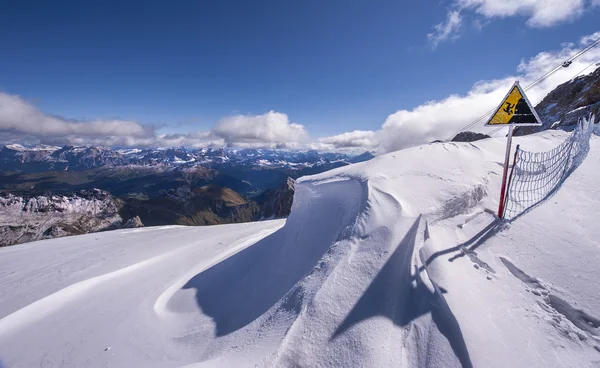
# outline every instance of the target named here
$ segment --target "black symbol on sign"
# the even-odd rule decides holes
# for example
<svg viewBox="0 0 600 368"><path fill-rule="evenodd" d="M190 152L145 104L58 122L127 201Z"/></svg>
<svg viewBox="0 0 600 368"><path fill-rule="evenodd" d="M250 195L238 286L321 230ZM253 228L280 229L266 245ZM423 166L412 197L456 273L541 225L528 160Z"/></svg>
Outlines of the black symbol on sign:
<svg viewBox="0 0 600 368"><path fill-rule="evenodd" d="M513 110L512 109L514 108L514 104L512 104L508 102L506 102L506 108L502 111L504 111L508 114L510 115L513 114Z"/></svg>

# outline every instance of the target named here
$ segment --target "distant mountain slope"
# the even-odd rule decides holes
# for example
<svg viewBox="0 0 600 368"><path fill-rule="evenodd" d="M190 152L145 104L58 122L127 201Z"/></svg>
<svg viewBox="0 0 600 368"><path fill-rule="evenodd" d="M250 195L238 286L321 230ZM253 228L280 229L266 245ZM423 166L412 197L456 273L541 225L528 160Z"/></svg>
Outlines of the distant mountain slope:
<svg viewBox="0 0 600 368"><path fill-rule="evenodd" d="M202 173L198 179L192 176L199 173L188 171L185 177L163 175L163 179L154 173L138 177L138 172L132 177L137 186L149 185L156 188L150 191L132 185L129 178L124 178L122 183L111 177L111 187L122 197L115 197L109 193L98 189L85 190L75 189L81 187L88 187L93 183L102 183L106 178L96 181L86 182L86 175L73 177L70 172L67 178L72 186L54 192L47 190L43 194L22 190L20 196L0 191L0 246L26 242L42 239L143 225L150 226L179 224L186 225L210 225L253 221L261 209L255 201L248 199L231 189L212 184L202 185L205 181ZM50 188L65 186L59 177L51 177L56 180ZM151 183L154 178L157 182Z"/></svg>
<svg viewBox="0 0 600 368"><path fill-rule="evenodd" d="M357 163L366 161L370 160L375 157L372 153L368 152L365 152L357 156L351 157L349 160L349 162L353 163Z"/></svg>
<svg viewBox="0 0 600 368"><path fill-rule="evenodd" d="M15 193L31 195L42 194L46 192L61 193L68 193L79 190L98 188L105 190L116 196L123 197L153 197L161 194L165 191L183 185L201 186L212 184L230 188L241 193L255 193L261 190L248 183L234 178L228 175L200 166L188 168L178 167L171 168L163 167L126 166L120 167L106 167L77 171L60 171L33 173L0 172L0 189Z"/></svg>
<svg viewBox="0 0 600 368"><path fill-rule="evenodd" d="M245 199L241 195L230 189L212 185L193 188L186 186L181 186L176 189L167 191L163 195L147 199L138 199L134 198L123 200L124 204L121 212L123 216L128 217L139 216L142 222L147 226L178 224L183 225L213 225L227 223L236 223L252 221L259 209L258 205L254 201Z"/></svg>
<svg viewBox="0 0 600 368"><path fill-rule="evenodd" d="M103 147L76 147L70 146L60 147L46 146L28 147L14 144L5 146L0 149L0 171L28 173L69 170L70 171L86 170L104 167L136 166L166 168L201 166L214 169L225 173L229 171L260 170L264 172L271 170L285 170L289 173L309 169L324 171L332 167L366 160L373 157L368 153L358 156L351 156L344 154L312 151L295 151L256 149L232 149L214 148L192 149L183 148L151 149L135 149L121 150Z"/></svg>
<svg viewBox="0 0 600 368"><path fill-rule="evenodd" d="M261 205L260 211L257 217L258 219L281 218L289 216L292 207L295 190L295 180L291 178L287 178L285 182L277 189L264 192L257 200Z"/></svg>
<svg viewBox="0 0 600 368"><path fill-rule="evenodd" d="M16 196L5 192L0 192L0 247L14 244L64 236L135 226L136 227L143 226L138 219L125 218L128 222L120 216L119 209L121 205L119 201L106 192L97 190L81 191L76 194L27 197Z"/></svg>

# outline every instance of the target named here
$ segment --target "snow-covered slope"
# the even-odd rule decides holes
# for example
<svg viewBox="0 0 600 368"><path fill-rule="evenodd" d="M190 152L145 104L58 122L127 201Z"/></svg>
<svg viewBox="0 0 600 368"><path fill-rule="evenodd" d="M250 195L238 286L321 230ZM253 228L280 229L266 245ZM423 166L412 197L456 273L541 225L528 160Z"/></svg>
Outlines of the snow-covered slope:
<svg viewBox="0 0 600 368"><path fill-rule="evenodd" d="M191 277L279 228L284 223L280 220L250 224L226 225L215 227L190 227L172 226L122 230L35 242L0 249L0 367L98 367L102 366L135 367L170 366L193 361L193 351L176 338L179 325L172 323L161 311L160 302L171 289L179 287L178 281Z"/></svg>
<svg viewBox="0 0 600 368"><path fill-rule="evenodd" d="M306 367L553 367L595 367L600 361L600 301L600 249L598 231L600 138L592 137L590 154L554 197L512 223L498 222L495 217L505 142L500 138L468 143L442 143L415 147L297 181L292 212L287 220L196 228L173 227L126 230L45 241L0 249L0 367L54 366L235 367L241 366ZM516 139L528 151L546 151L560 144L569 134L565 132L551 131Z"/></svg>

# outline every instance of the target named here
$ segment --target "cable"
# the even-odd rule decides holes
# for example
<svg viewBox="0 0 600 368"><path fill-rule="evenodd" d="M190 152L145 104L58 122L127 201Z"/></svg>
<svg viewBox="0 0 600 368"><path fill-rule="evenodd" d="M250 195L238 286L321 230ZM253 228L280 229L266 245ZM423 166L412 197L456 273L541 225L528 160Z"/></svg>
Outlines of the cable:
<svg viewBox="0 0 600 368"><path fill-rule="evenodd" d="M488 134L490 137L494 135L492 134L494 134L503 128L506 128L502 126L500 127L499 127L488 133Z"/></svg>
<svg viewBox="0 0 600 368"><path fill-rule="evenodd" d="M573 78L575 78L577 77L590 67L595 64L599 62L600 62L600 58L597 59L593 62L587 66L575 75Z"/></svg>
<svg viewBox="0 0 600 368"><path fill-rule="evenodd" d="M599 62L600 62L600 58L598 58L579 72L574 75L571 79L573 79L577 77L590 67L594 65ZM500 130L507 127L503 126L501 126L497 128L488 133L489 136L491 136Z"/></svg>
<svg viewBox="0 0 600 368"><path fill-rule="evenodd" d="M566 65L570 65L574 61L593 48L600 45L600 38L589 45L572 56L563 63L559 65L526 87L525 86L525 91L526 91L534 87L549 76L562 68L565 63L569 63Z"/></svg>
<svg viewBox="0 0 600 368"><path fill-rule="evenodd" d="M497 107L494 107L482 115L482 116L463 127L458 131L454 133L456 134L469 129L476 125L483 120L493 113ZM525 92L529 90L552 74L561 69L563 64L561 64L551 70L524 88ZM596 44L600 43L600 38L596 43ZM453 136L447 139L448 140L452 139Z"/></svg>
<svg viewBox="0 0 600 368"><path fill-rule="evenodd" d="M527 91L536 86L551 75L563 68L563 66L566 62L569 65L574 61L593 48L600 45L600 39L598 39L566 60L566 61L558 65L534 81L524 88L524 91ZM449 141L457 134L464 131L470 129L482 121L495 111L496 106L488 111L478 118L454 132L455 133L444 141ZM588 65L584 70L590 67Z"/></svg>

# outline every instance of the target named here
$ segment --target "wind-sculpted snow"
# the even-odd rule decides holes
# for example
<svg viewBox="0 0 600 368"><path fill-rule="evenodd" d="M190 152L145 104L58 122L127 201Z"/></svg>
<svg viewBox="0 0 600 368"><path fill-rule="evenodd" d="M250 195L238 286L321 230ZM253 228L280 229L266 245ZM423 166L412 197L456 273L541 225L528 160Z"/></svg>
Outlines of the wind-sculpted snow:
<svg viewBox="0 0 600 368"><path fill-rule="evenodd" d="M205 314L211 317L216 326L216 336L224 336L236 331L252 322L269 310L273 306L304 276L310 272L335 241L343 237L344 229L353 225L358 213L355 201L344 201L343 196L360 196L361 184L353 181L344 186L337 185L319 189L318 196L310 186L300 186L297 191L299 200L286 224L281 230L194 277L182 289L194 289L199 306ZM177 296L173 296L171 310L177 310Z"/></svg>
<svg viewBox="0 0 600 368"><path fill-rule="evenodd" d="M552 199L509 224L495 219L505 143L502 138L466 143L432 144L387 154L362 163L297 180L292 210L287 220L195 228L173 227L126 230L26 244L0 250L0 361L7 366L35 366L254 367L592 367L600 360L597 319L600 302L598 228L593 212L598 198L600 143L593 137L589 155ZM547 132L516 139L527 150L545 151L565 139L566 132Z"/></svg>

